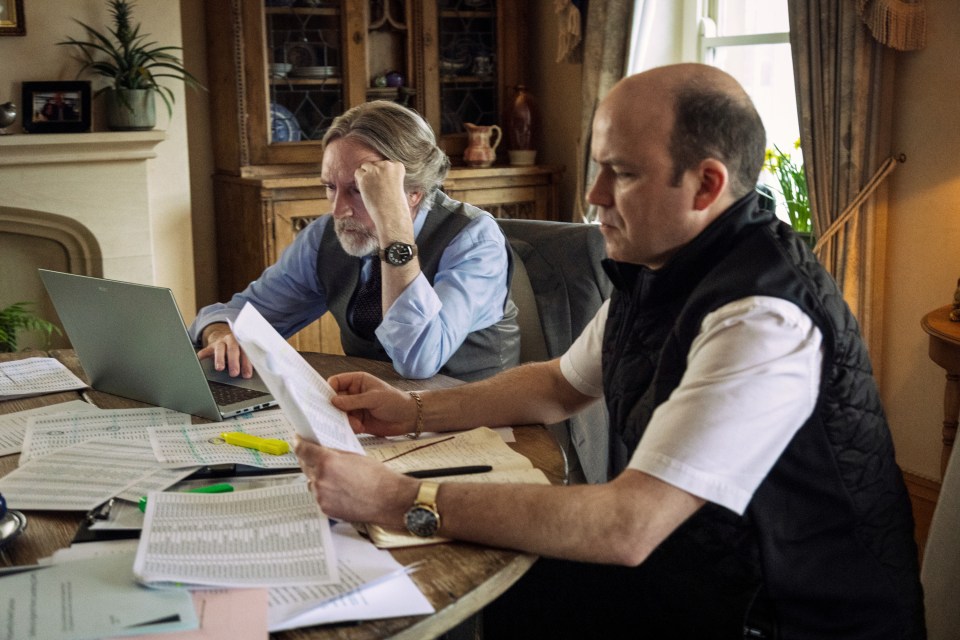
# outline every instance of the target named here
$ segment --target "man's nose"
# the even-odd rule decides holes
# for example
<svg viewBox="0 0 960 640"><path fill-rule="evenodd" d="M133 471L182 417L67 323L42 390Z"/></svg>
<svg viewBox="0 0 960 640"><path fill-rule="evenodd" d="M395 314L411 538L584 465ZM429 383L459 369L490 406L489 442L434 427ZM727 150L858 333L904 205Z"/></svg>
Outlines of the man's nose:
<svg viewBox="0 0 960 640"><path fill-rule="evenodd" d="M610 192L606 185L606 181L598 174L595 178L586 195L586 199L590 204L604 207L609 206L611 200L610 196Z"/></svg>
<svg viewBox="0 0 960 640"><path fill-rule="evenodd" d="M344 218L353 215L353 210L349 205L346 198L338 194L334 196L332 204L332 212L335 218Z"/></svg>

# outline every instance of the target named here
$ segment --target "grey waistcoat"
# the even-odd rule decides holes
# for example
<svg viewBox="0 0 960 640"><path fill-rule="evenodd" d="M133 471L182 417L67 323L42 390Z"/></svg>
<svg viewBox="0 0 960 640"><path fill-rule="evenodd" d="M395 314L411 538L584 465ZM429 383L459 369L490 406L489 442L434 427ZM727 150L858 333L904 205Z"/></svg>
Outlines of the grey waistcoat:
<svg viewBox="0 0 960 640"><path fill-rule="evenodd" d="M328 307L340 329L342 346L347 355L390 361L389 357L379 341L365 339L355 333L347 320L350 302L359 282L362 260L345 253L337 240L332 219L324 231L320 247L317 269L318 278L326 293ZM516 308L509 296L509 287L512 276L512 257L504 239L510 265L503 303L503 318L495 324L468 334L463 343L439 372L466 381L481 379L518 364L520 335L516 317ZM438 190L426 221L416 240L421 270L432 286L442 254L454 237L472 220L485 212L471 205L453 200Z"/></svg>

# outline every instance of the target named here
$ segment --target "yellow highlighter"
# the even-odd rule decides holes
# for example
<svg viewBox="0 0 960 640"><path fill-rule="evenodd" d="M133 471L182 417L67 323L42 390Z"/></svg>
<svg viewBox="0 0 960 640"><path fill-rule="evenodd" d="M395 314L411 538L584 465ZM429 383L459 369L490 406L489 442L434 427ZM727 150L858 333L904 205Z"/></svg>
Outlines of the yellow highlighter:
<svg viewBox="0 0 960 640"><path fill-rule="evenodd" d="M272 455L283 455L289 451L289 444L284 440L259 437L244 433L238 432L224 432L220 434L224 441L228 444L257 450Z"/></svg>

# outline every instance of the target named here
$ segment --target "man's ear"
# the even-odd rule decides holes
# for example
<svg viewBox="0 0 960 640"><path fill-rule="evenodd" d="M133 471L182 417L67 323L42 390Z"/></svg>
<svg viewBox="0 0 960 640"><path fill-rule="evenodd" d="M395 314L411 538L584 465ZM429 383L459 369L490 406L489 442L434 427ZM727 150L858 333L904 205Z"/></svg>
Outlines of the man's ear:
<svg viewBox="0 0 960 640"><path fill-rule="evenodd" d="M417 191L415 192L408 192L407 195L408 204L410 207L412 213L415 214L419 207L423 199L424 195L423 191Z"/></svg>
<svg viewBox="0 0 960 640"><path fill-rule="evenodd" d="M712 205L726 192L729 178L726 166L718 160L711 158L707 158L700 163L697 176L699 180L699 186L694 198L694 210L704 211Z"/></svg>

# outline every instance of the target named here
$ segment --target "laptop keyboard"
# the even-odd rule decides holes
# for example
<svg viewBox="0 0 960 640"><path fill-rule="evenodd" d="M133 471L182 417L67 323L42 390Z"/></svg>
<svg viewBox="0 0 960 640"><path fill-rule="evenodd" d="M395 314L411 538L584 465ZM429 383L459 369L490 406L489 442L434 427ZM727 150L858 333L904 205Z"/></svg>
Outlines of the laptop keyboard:
<svg viewBox="0 0 960 640"><path fill-rule="evenodd" d="M218 405L225 406L240 402L247 401L259 397L270 395L262 391L222 383L208 380L209 386Z"/></svg>

